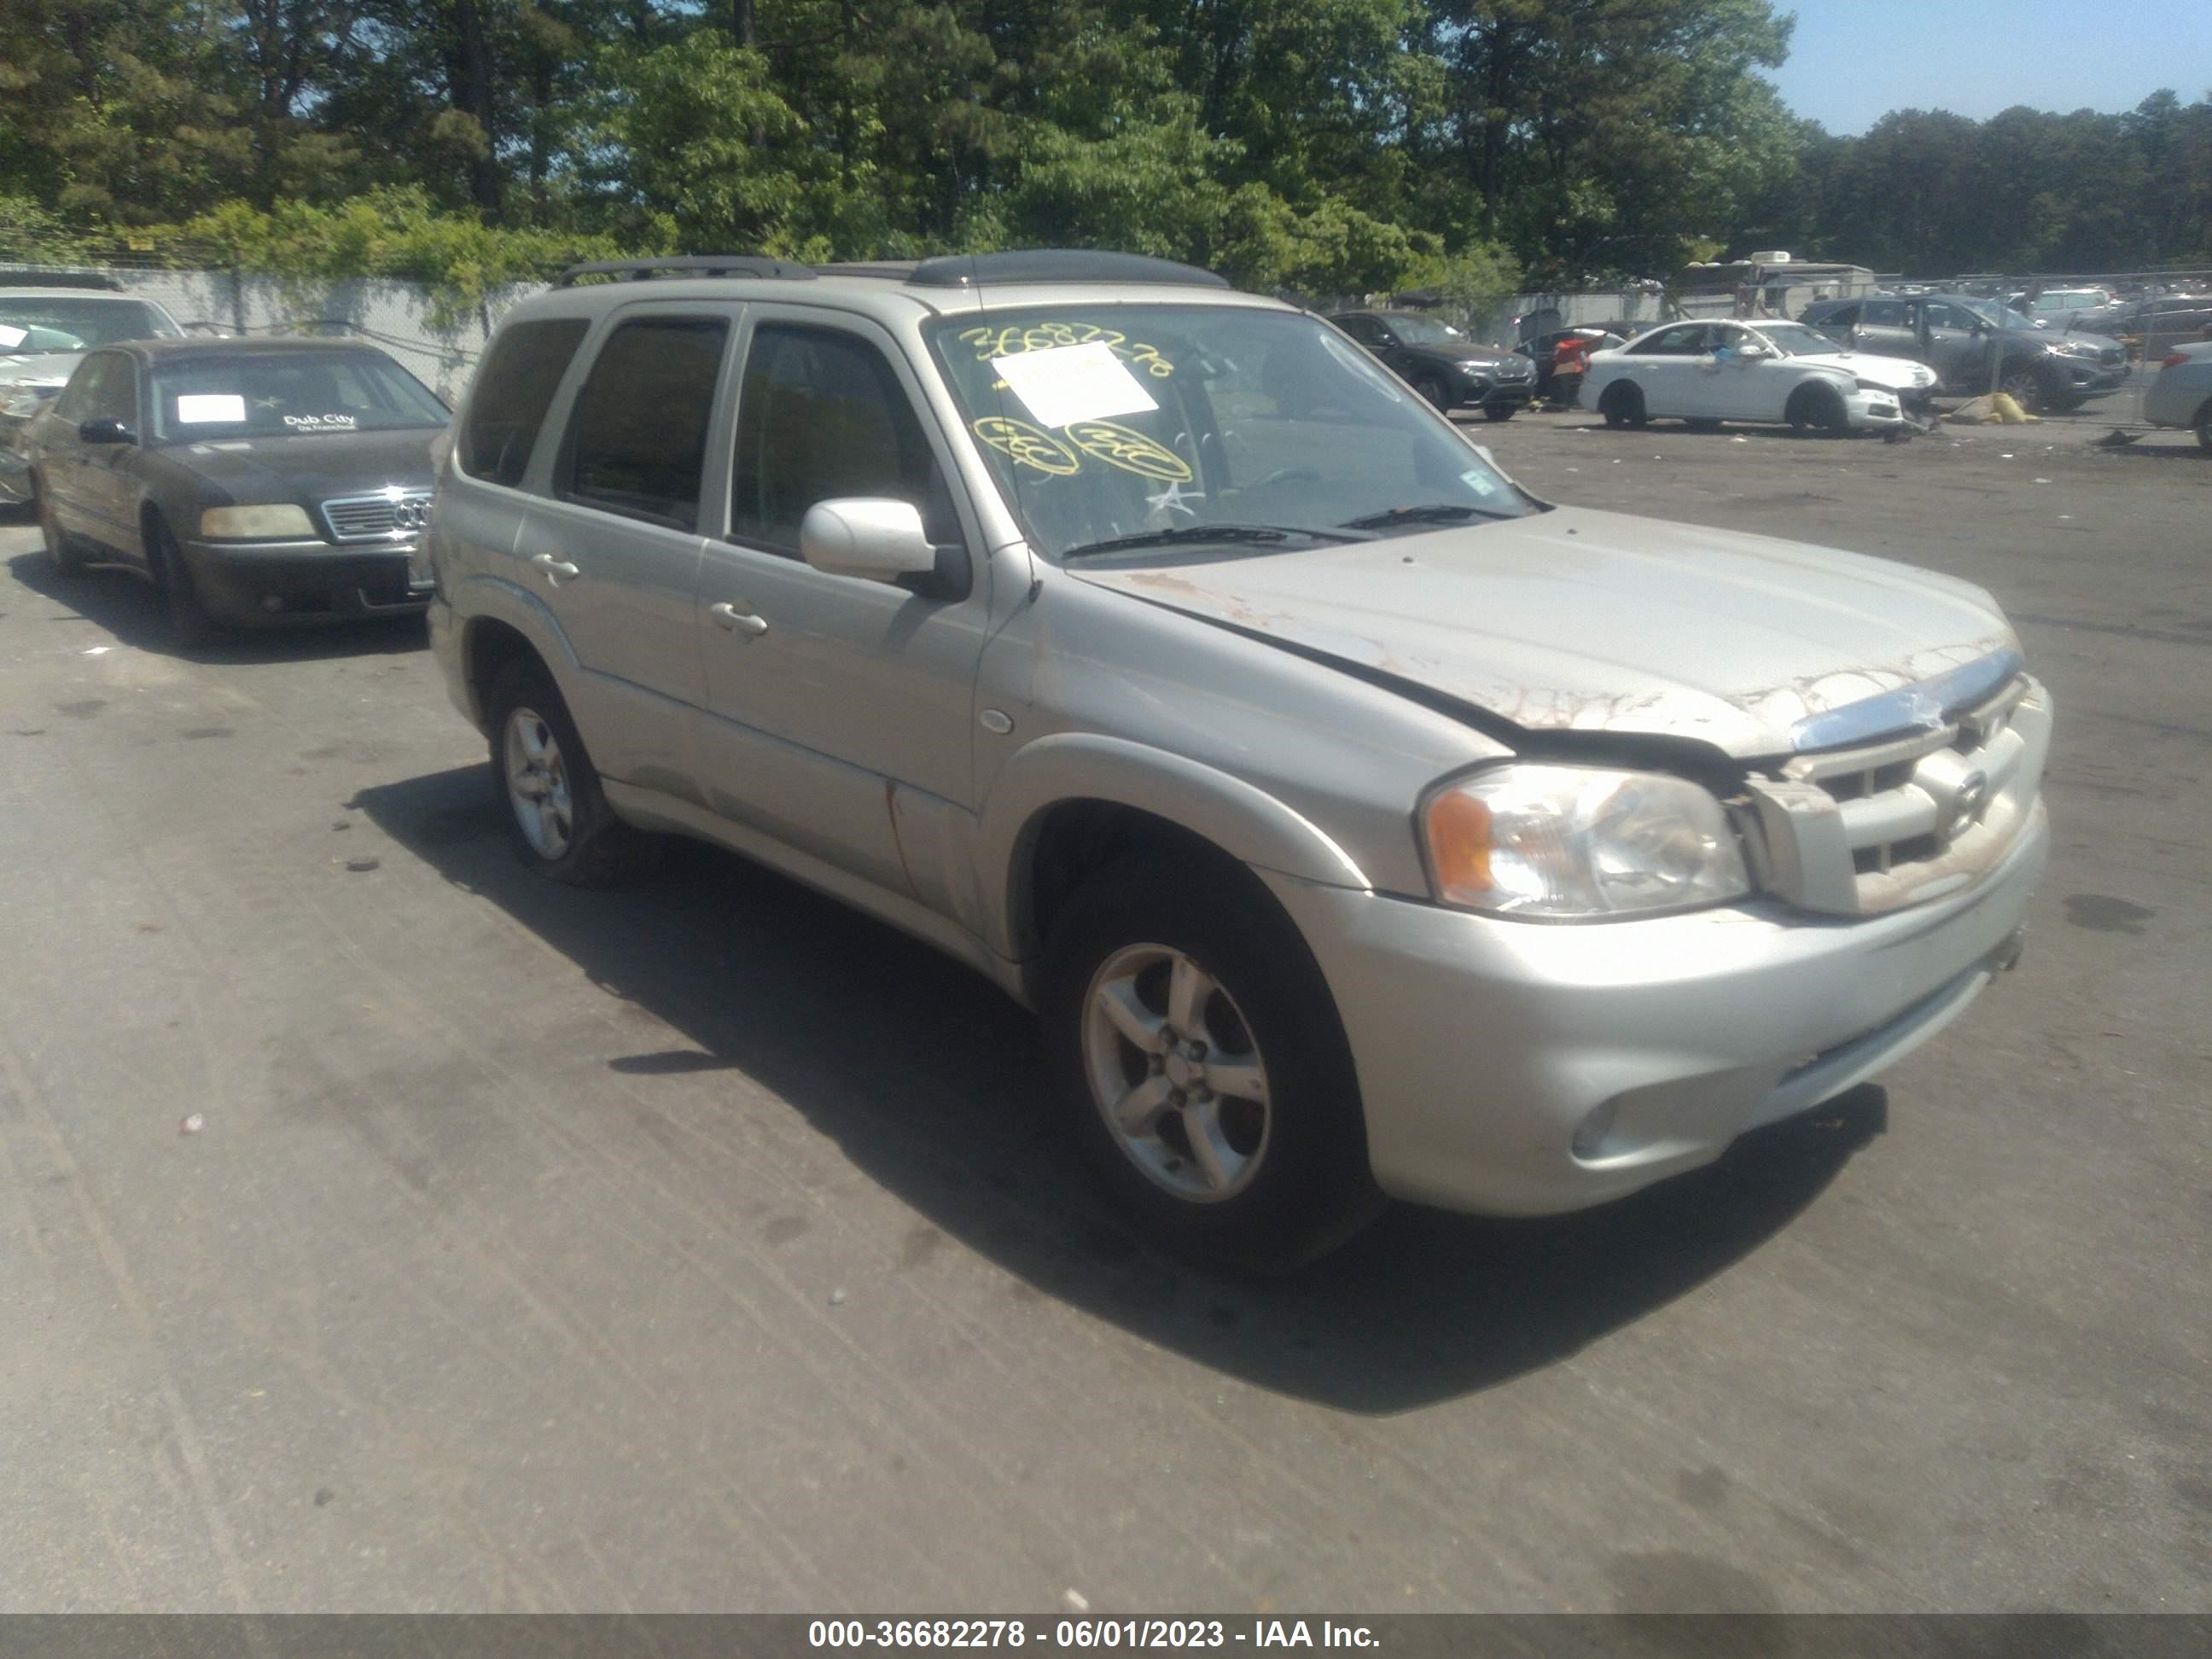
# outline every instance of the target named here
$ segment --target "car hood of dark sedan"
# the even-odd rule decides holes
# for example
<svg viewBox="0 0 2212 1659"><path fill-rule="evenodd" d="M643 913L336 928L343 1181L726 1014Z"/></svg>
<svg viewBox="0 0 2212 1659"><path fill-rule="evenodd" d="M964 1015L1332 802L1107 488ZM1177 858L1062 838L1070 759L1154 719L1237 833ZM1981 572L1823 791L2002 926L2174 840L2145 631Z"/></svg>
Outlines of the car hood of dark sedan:
<svg viewBox="0 0 2212 1659"><path fill-rule="evenodd" d="M1935 680L2017 649L2010 628L1987 592L1954 578L1876 559L1773 538L1565 507L1516 520L1287 553L1123 570L1077 564L1070 575L1486 711L1524 730L1634 732L1696 739L1745 759L1789 753L1833 724L1816 718Z"/></svg>
<svg viewBox="0 0 2212 1659"><path fill-rule="evenodd" d="M304 503L373 491L396 483L428 488L433 476L429 446L443 428L415 428L398 430L210 441L171 445L161 452L170 463L189 471L236 502L297 500Z"/></svg>

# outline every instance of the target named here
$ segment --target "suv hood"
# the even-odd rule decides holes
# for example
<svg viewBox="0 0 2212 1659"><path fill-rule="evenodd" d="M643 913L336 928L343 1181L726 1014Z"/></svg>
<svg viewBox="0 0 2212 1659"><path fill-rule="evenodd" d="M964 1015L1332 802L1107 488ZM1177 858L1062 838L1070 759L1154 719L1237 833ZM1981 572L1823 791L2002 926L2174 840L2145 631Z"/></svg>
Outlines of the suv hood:
<svg viewBox="0 0 2212 1659"><path fill-rule="evenodd" d="M83 352L0 354L0 389L28 384L50 385L58 387L68 380L84 356Z"/></svg>
<svg viewBox="0 0 2212 1659"><path fill-rule="evenodd" d="M1522 355L1507 349L1468 342L1452 342L1442 344L1418 343L1409 346L1409 349L1459 362L1476 362L1491 365L1513 361Z"/></svg>
<svg viewBox="0 0 2212 1659"><path fill-rule="evenodd" d="M1740 757L1780 756L1797 747L1799 724L2017 647L2002 615L1986 592L1960 580L1871 558L1779 540L1595 511L1557 509L1523 519L1290 553L1133 569L1070 568L1070 576L1468 703L1526 730L1648 733L1699 740Z"/></svg>

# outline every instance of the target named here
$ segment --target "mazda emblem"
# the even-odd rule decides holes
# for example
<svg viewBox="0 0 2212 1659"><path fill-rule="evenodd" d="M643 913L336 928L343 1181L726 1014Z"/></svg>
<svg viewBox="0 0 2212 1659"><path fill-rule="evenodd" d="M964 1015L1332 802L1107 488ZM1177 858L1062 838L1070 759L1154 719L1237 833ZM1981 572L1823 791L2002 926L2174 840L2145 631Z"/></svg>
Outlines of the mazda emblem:
<svg viewBox="0 0 2212 1659"><path fill-rule="evenodd" d="M1962 780L1954 796L1948 819L1944 827L1944 838L1947 842L1954 840L1978 820L1987 803L1988 782L1985 775L1975 771Z"/></svg>

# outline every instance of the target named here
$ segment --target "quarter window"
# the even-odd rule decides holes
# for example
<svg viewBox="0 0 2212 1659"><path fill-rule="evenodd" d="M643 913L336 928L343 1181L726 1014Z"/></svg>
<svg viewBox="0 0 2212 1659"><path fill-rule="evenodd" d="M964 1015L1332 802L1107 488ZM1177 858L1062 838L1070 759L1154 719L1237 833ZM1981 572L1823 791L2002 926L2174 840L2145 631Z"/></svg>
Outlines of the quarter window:
<svg viewBox="0 0 2212 1659"><path fill-rule="evenodd" d="M579 396L569 428L566 497L686 531L696 529L708 432L728 325L722 319L650 318L620 324L604 343Z"/></svg>
<svg viewBox="0 0 2212 1659"><path fill-rule="evenodd" d="M793 555L799 550L799 527L807 510L819 501L854 497L895 498L921 508L929 536L942 544L959 540L951 504L921 425L889 363L872 345L833 331L766 324L754 331L743 380L732 478L732 535Z"/></svg>
<svg viewBox="0 0 2212 1659"><path fill-rule="evenodd" d="M515 324L500 334L478 372L458 447L459 464L468 476L510 487L520 483L554 394L589 325L585 319L563 319Z"/></svg>

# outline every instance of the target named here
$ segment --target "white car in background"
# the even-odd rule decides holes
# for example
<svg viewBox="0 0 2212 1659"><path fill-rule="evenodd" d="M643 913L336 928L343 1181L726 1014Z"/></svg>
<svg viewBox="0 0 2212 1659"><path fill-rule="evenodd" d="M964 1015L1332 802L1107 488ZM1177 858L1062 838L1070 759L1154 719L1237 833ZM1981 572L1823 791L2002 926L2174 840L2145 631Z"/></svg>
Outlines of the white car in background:
<svg viewBox="0 0 2212 1659"><path fill-rule="evenodd" d="M2158 426L2192 428L2203 449L2212 453L2212 341L2179 344L2160 363L2160 371L2144 392L2143 418Z"/></svg>
<svg viewBox="0 0 2212 1659"><path fill-rule="evenodd" d="M1805 325L1782 321L1690 320L1662 325L1616 349L1592 354L1578 402L1615 427L1640 427L1653 417L1679 417L1695 426L1717 426L1723 422L1787 422L1795 432L1872 430L1897 434L1924 428L1937 379L1931 369L1914 361L1841 349L1832 337Z"/></svg>

